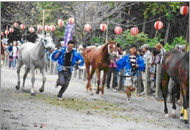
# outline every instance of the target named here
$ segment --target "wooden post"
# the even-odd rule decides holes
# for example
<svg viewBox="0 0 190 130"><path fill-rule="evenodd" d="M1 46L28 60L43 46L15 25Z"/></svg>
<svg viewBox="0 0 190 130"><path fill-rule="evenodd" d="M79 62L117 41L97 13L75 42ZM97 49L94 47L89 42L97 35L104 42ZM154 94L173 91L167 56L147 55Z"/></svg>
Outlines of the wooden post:
<svg viewBox="0 0 190 130"><path fill-rule="evenodd" d="M148 59L146 59L146 63L145 72L145 87L144 85L145 93L145 94L147 97L150 91L149 82L148 84L149 80L148 77L149 79L149 73L148 69L149 71L148 66Z"/></svg>
<svg viewBox="0 0 190 130"><path fill-rule="evenodd" d="M160 87L160 76L161 68L161 64L157 64L156 71L156 92L155 90L156 96L155 94L156 98L159 98L161 94Z"/></svg>
<svg viewBox="0 0 190 130"><path fill-rule="evenodd" d="M8 30L8 24L6 27L6 30ZM6 38L7 40L7 36L6 34Z"/></svg>

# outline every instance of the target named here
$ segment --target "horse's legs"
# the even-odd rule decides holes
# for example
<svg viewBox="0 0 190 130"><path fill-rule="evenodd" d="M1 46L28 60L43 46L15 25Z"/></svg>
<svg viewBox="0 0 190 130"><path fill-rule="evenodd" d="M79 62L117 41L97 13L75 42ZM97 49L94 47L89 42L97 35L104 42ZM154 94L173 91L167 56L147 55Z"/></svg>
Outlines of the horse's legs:
<svg viewBox="0 0 190 130"><path fill-rule="evenodd" d="M24 62L20 61L17 68L18 82L17 81L18 85L17 83L16 88L18 91L20 88L20 72L22 65L23 67L23 63Z"/></svg>
<svg viewBox="0 0 190 130"><path fill-rule="evenodd" d="M165 70L163 70L161 76L162 77L161 84L162 95L164 99L164 101L165 109L164 107L165 116L170 116L168 114L167 101L166 102L167 99L168 87L167 87L169 79L169 76Z"/></svg>
<svg viewBox="0 0 190 130"><path fill-rule="evenodd" d="M104 71L102 82L102 86L101 91L102 95L104 95L104 87L106 79L107 73L107 71ZM117 79L113 79L111 80L115 80Z"/></svg>
<svg viewBox="0 0 190 130"><path fill-rule="evenodd" d="M31 90L31 96L34 96L35 94L34 89L35 75L35 71L34 66L32 66L30 67L31 71L31 77L32 75L31 81L32 85Z"/></svg>
<svg viewBox="0 0 190 130"><path fill-rule="evenodd" d="M173 104L172 109L173 107L172 113L172 117L176 117L176 110L175 97L176 90L176 86L175 85L172 89L172 102Z"/></svg>
<svg viewBox="0 0 190 130"><path fill-rule="evenodd" d="M87 76L89 80L90 72L90 65L87 63L85 63L87 75ZM86 86L86 91L88 91L89 87L89 86L88 82Z"/></svg>
<svg viewBox="0 0 190 130"><path fill-rule="evenodd" d="M183 102L184 114L184 118L183 119L186 124L188 123L188 119L187 108L188 106L187 95L188 97L187 92L188 92L187 85L184 85L186 84L182 82L181 85L182 94L183 98Z"/></svg>
<svg viewBox="0 0 190 130"><path fill-rule="evenodd" d="M94 73L95 72L95 68L92 68L90 75L88 77L88 83L87 84L89 87L90 92L92 93L91 80Z"/></svg>
<svg viewBox="0 0 190 130"><path fill-rule="evenodd" d="M23 77L23 81L22 90L24 89L25 84L25 80L29 71L30 71L30 68L26 68L25 73Z"/></svg>
<svg viewBox="0 0 190 130"><path fill-rule="evenodd" d="M97 86L98 84L96 94L99 94L99 90L100 80L100 71L97 67L96 71L97 77Z"/></svg>
<svg viewBox="0 0 190 130"><path fill-rule="evenodd" d="M42 86L39 90L41 92L45 91L44 90L44 87L46 79L45 74L45 69L40 69L40 71L42 75L42 83L43 81Z"/></svg>

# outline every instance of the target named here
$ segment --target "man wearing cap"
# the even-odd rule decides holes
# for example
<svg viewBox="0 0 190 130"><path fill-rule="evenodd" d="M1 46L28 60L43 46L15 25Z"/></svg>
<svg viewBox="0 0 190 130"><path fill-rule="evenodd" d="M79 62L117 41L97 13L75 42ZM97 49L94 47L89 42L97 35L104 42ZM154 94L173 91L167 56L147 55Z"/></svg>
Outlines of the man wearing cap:
<svg viewBox="0 0 190 130"><path fill-rule="evenodd" d="M71 39L68 43L67 47L61 48L56 50L52 53L51 58L54 61L58 61L58 68L57 66L58 74L58 78L56 86L61 85L59 86L63 86L62 87L59 92L57 96L58 98L58 100L62 100L62 94L64 93L68 86L71 78L73 67L76 64L78 64L82 66L84 64L84 60L80 54L75 50L73 48L75 44L76 43L72 40Z"/></svg>
<svg viewBox="0 0 190 130"><path fill-rule="evenodd" d="M130 54L125 55L125 56L118 61L116 62L117 68L118 72L119 71L123 68L125 67L125 73L127 77L125 82L127 87L126 92L128 99L128 100L126 101L131 102L131 97L130 99L131 93L131 91L134 91L136 86L134 85L135 81L133 80L137 80L137 77L139 73L139 71L144 71L145 67L144 61L142 57L139 55L137 55L137 47L136 45L132 45L130 48Z"/></svg>
<svg viewBox="0 0 190 130"><path fill-rule="evenodd" d="M151 54L149 50L149 45L147 44L145 44L142 46L141 47L144 54L143 53L143 57L145 65L146 67L146 63L149 63L149 61L151 58ZM145 88L144 90L145 86L145 78L146 76L145 72L142 72L143 85L144 87L143 86L144 91L140 94L142 95L145 94Z"/></svg>

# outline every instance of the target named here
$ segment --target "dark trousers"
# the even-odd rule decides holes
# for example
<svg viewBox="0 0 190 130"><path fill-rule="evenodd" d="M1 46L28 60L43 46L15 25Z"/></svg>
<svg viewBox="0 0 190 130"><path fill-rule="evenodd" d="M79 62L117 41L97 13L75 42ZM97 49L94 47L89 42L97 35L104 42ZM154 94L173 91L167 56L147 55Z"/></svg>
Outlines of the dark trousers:
<svg viewBox="0 0 190 130"><path fill-rule="evenodd" d="M66 70L68 71L64 71L58 72L58 77L57 84L62 86L57 96L58 97L62 97L62 95L65 91L69 85L69 84L72 74L70 70ZM64 82L65 83L60 83L60 82Z"/></svg>
<svg viewBox="0 0 190 130"><path fill-rule="evenodd" d="M116 75L117 71L115 67L112 68L111 66L108 71L107 80L106 84L108 89L109 87L110 89L110 84L112 73L113 75L112 84L112 88L115 88L117 84L117 73Z"/></svg>

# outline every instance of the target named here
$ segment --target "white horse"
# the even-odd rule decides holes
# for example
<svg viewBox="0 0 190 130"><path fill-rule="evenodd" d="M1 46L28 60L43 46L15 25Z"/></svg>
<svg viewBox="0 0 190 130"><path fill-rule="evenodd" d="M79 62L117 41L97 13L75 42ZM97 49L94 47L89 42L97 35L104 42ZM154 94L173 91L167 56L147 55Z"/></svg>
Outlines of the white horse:
<svg viewBox="0 0 190 130"><path fill-rule="evenodd" d="M32 76L31 80L32 84L31 91L31 95L34 96L35 94L34 88L35 76L35 69L39 68L42 75L42 79L43 83L41 88L38 90L41 92L45 91L44 90L44 85L46 80L45 73L45 66L46 62L45 55L46 49L49 48L54 49L55 47L54 42L53 44L53 40L51 36L52 35L48 35L42 36L44 35L38 35L38 39L36 40L35 44L31 42L27 42L23 44L23 45L19 47L18 60L17 74L18 76L18 83L16 87L17 90L21 89L20 88L20 72L21 68L25 63L26 68L25 73L23 77L23 81L22 90L24 89L25 81L26 78L29 71L31 70L31 76Z"/></svg>

